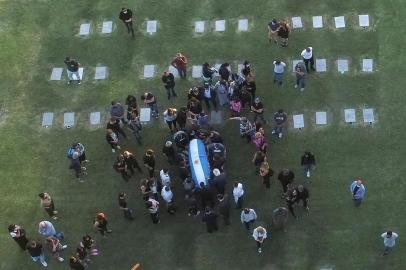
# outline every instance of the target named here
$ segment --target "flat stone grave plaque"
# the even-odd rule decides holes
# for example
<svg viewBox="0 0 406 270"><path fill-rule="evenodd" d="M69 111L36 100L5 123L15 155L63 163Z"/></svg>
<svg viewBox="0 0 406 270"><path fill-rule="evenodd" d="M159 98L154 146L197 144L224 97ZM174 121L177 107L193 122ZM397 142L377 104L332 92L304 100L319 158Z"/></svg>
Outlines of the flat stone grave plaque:
<svg viewBox="0 0 406 270"><path fill-rule="evenodd" d="M295 68L298 63L303 63L303 60L295 59L297 60L293 60L292 65L293 63L292 71L295 72Z"/></svg>
<svg viewBox="0 0 406 270"><path fill-rule="evenodd" d="M66 112L68 113L64 113L64 124L63 124L65 128L72 128L70 127L74 126L74 117L75 113L73 112Z"/></svg>
<svg viewBox="0 0 406 270"><path fill-rule="evenodd" d="M220 110L216 112L217 111L212 110L210 113L210 123L213 124L221 124L223 122L222 111L220 111Z"/></svg>
<svg viewBox="0 0 406 270"><path fill-rule="evenodd" d="M156 33L157 31L157 21L155 20L151 20L153 21L147 21L147 32L150 34Z"/></svg>
<svg viewBox="0 0 406 270"><path fill-rule="evenodd" d="M112 21L104 21L102 25L102 33L106 34L111 33L112 33L113 23Z"/></svg>
<svg viewBox="0 0 406 270"><path fill-rule="evenodd" d="M54 114L51 112L45 112L47 113L43 113L42 122L42 126L43 126L47 127L52 125L53 123Z"/></svg>
<svg viewBox="0 0 406 270"><path fill-rule="evenodd" d="M369 22L369 15L359 15L359 26L362 27L369 27L370 23Z"/></svg>
<svg viewBox="0 0 406 270"><path fill-rule="evenodd" d="M248 31L248 19L240 19L238 22L238 30L243 32L244 31Z"/></svg>
<svg viewBox="0 0 406 270"><path fill-rule="evenodd" d="M300 115L293 115L293 122L294 128L295 128L299 129L304 128L304 118L303 114L298 114Z"/></svg>
<svg viewBox="0 0 406 270"><path fill-rule="evenodd" d="M50 80L61 80L62 72L63 72L63 68L53 68L52 71L51 75Z"/></svg>
<svg viewBox="0 0 406 270"><path fill-rule="evenodd" d="M155 70L155 65L144 65L144 78L152 78L154 76Z"/></svg>
<svg viewBox="0 0 406 270"><path fill-rule="evenodd" d="M95 72L95 79L98 80L106 79L107 73L107 68L104 66L98 66L100 67L96 67Z"/></svg>
<svg viewBox="0 0 406 270"><path fill-rule="evenodd" d="M301 17L292 17L292 26L294 29L298 28L302 28L303 26Z"/></svg>
<svg viewBox="0 0 406 270"><path fill-rule="evenodd" d="M90 124L93 125L99 125L101 120L101 113L99 112L91 112L90 115Z"/></svg>
<svg viewBox="0 0 406 270"><path fill-rule="evenodd" d="M195 24L195 32L198 33L203 33L205 30L205 21L196 21Z"/></svg>
<svg viewBox="0 0 406 270"><path fill-rule="evenodd" d="M375 119L374 118L374 110L371 108L367 108L369 109L363 109L363 113L364 123L370 123L370 124L374 123Z"/></svg>
<svg viewBox="0 0 406 270"><path fill-rule="evenodd" d="M226 21L224 20L218 20L216 21L215 22L215 31L218 32L224 32L225 30L225 25Z"/></svg>
<svg viewBox="0 0 406 270"><path fill-rule="evenodd" d="M339 59L337 60L337 64L338 72L339 72L343 74L344 72L348 72L349 68L348 67L348 60L343 59Z"/></svg>
<svg viewBox="0 0 406 270"><path fill-rule="evenodd" d="M348 123L352 123L356 122L355 109L346 109L344 110L345 118L345 122Z"/></svg>
<svg viewBox="0 0 406 270"><path fill-rule="evenodd" d="M373 59L363 59L362 68L363 72L373 72Z"/></svg>
<svg viewBox="0 0 406 270"><path fill-rule="evenodd" d="M79 35L82 36L84 36L89 35L90 31L90 23L83 23L85 24L81 24L80 27Z"/></svg>
<svg viewBox="0 0 406 270"><path fill-rule="evenodd" d="M319 125L326 125L327 123L327 116L326 112L316 112L316 124Z"/></svg>
<svg viewBox="0 0 406 270"><path fill-rule="evenodd" d="M151 118L151 109L149 108L141 108L140 113L140 121L142 124L146 124L146 123L150 122Z"/></svg>
<svg viewBox="0 0 406 270"><path fill-rule="evenodd" d="M326 59L316 59L316 71L319 72L325 72L327 71L326 66Z"/></svg>
<svg viewBox="0 0 406 270"><path fill-rule="evenodd" d="M194 65L192 68L192 77L195 78L201 78L202 76L202 66L198 65Z"/></svg>
<svg viewBox="0 0 406 270"><path fill-rule="evenodd" d="M337 16L339 17L334 17L335 25L336 28L345 28L345 20L344 16Z"/></svg>
<svg viewBox="0 0 406 270"><path fill-rule="evenodd" d="M168 71L173 74L174 77L177 78L179 77L179 73L177 69L171 65L168 67Z"/></svg>
<svg viewBox="0 0 406 270"><path fill-rule="evenodd" d="M83 78L84 68L82 67L80 67L78 71L79 75L79 77L78 79L77 77L74 73L73 76L73 80L79 80L80 77L80 80L84 79Z"/></svg>
<svg viewBox="0 0 406 270"><path fill-rule="evenodd" d="M323 20L322 16L313 16L312 20L313 22L313 28L322 28L323 26Z"/></svg>

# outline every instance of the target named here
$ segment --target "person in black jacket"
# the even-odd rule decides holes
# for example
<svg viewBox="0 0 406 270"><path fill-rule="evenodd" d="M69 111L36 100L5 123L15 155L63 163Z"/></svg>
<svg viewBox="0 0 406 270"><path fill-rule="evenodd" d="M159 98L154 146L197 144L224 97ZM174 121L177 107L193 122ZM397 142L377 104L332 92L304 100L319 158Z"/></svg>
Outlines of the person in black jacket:
<svg viewBox="0 0 406 270"><path fill-rule="evenodd" d="M230 205L229 198L227 194L223 195L224 194L218 194L217 197L219 203L218 204L218 210L219 214L223 217L224 223L226 225L230 225Z"/></svg>
<svg viewBox="0 0 406 270"><path fill-rule="evenodd" d="M307 210L309 210L308 202L309 198L309 193L308 189L303 186L304 185L299 185L296 189L295 187L296 198L295 202L297 203L295 204L299 204L301 200L303 203L303 207Z"/></svg>
<svg viewBox="0 0 406 270"><path fill-rule="evenodd" d="M122 123L119 118L113 117L112 116L106 126L106 129L110 129L114 131L117 135L120 134L125 138L127 138L127 136L125 132L124 131L121 126Z"/></svg>
<svg viewBox="0 0 406 270"><path fill-rule="evenodd" d="M278 179L282 185L283 191L282 197L285 197L288 190L288 185L292 183L294 179L295 175L294 174L291 170L287 169L283 169L279 174L278 177Z"/></svg>
<svg viewBox="0 0 406 270"><path fill-rule="evenodd" d="M218 215L213 211L212 211L210 207L206 207L205 209L205 213L203 214L202 221L206 223L207 229L208 232L211 233L218 230L218 225L217 221Z"/></svg>
<svg viewBox="0 0 406 270"><path fill-rule="evenodd" d="M123 21L123 22L126 26L129 34L131 33L132 37L134 38L133 22L132 15L133 17L133 13L130 9L126 8L123 7L119 15L119 19Z"/></svg>
<svg viewBox="0 0 406 270"><path fill-rule="evenodd" d="M117 156L116 160L114 163L113 168L119 173L120 173L124 181L128 182L130 177L131 177L127 172L127 168L128 168L126 164L125 159L123 155L118 155L120 156Z"/></svg>
<svg viewBox="0 0 406 270"><path fill-rule="evenodd" d="M128 151L124 151L123 154L124 160L126 167L131 173L131 175L133 175L135 174L134 169L136 167L140 174L141 173L143 172L141 167L140 167L138 162L134 155L130 152Z"/></svg>
<svg viewBox="0 0 406 270"><path fill-rule="evenodd" d="M220 66L219 71L219 73L221 77L222 80L229 81L231 76L231 71L230 64L228 63L224 63Z"/></svg>
<svg viewBox="0 0 406 270"><path fill-rule="evenodd" d="M44 252L43 251L43 247L40 241L32 240L27 243L26 248L32 258L34 262L37 262L39 260L44 267L47 267L47 263L45 260Z"/></svg>
<svg viewBox="0 0 406 270"><path fill-rule="evenodd" d="M177 97L177 95L174 89L175 85L175 79L173 74L168 71L165 71L161 79L164 84L164 86L167 91L168 100L169 100L171 96L171 92L173 97Z"/></svg>
<svg viewBox="0 0 406 270"><path fill-rule="evenodd" d="M148 169L149 175L150 178L154 177L155 163L154 151L152 149L148 149L145 154L143 158L143 162L145 167Z"/></svg>
<svg viewBox="0 0 406 270"><path fill-rule="evenodd" d="M162 151L165 155L167 158L168 162L170 165L174 165L176 162L176 160L175 149L174 149L172 141L166 141L163 147Z"/></svg>
<svg viewBox="0 0 406 270"><path fill-rule="evenodd" d="M301 158L301 165L303 168L305 172L307 177L310 178L311 170L315 167L316 163L315 156L310 152L308 151L307 150Z"/></svg>

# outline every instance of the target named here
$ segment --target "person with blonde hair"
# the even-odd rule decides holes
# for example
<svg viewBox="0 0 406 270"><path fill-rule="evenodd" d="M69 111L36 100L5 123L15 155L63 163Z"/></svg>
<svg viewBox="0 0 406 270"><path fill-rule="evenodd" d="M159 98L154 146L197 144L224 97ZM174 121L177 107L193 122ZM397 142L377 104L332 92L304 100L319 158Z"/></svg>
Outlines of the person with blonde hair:
<svg viewBox="0 0 406 270"><path fill-rule="evenodd" d="M261 253L262 251L262 246L264 242L267 237L267 232L265 228L261 226L256 227L253 232L253 237L257 243L258 253Z"/></svg>
<svg viewBox="0 0 406 270"><path fill-rule="evenodd" d="M171 63L171 65L177 69L180 77L182 78L186 78L186 72L188 61L186 57L186 56L179 52L178 52L172 60Z"/></svg>
<svg viewBox="0 0 406 270"><path fill-rule="evenodd" d="M270 177L272 177L274 173L269 164L265 159L261 164L259 169L260 177L261 175L263 179L263 183L268 190L270 187Z"/></svg>

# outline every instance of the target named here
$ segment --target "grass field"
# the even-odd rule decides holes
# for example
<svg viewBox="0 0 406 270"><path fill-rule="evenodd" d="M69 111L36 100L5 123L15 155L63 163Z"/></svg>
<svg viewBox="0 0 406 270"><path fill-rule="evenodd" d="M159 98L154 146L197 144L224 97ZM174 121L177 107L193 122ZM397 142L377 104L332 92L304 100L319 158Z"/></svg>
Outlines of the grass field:
<svg viewBox="0 0 406 270"><path fill-rule="evenodd" d="M69 247L63 257L68 258L83 234L90 232L96 237L100 254L88 269L113 270L127 270L137 261L146 269L274 269L289 270L329 268L350 270L379 269L406 269L402 239L406 220L402 206L405 201L405 187L403 180L406 170L403 159L406 153L404 140L406 115L404 66L406 59L402 51L405 40L406 6L402 0L319 1L267 0L246 1L226 0L121 1L95 0L91 1L3 0L0 4L0 133L1 203L0 270L35 269L40 268L10 239L6 228L11 223L21 224L26 230L29 237L38 238L36 224L48 216L39 206L38 193L46 191L53 195L61 218L54 223L58 230L64 230ZM157 93L161 110L170 104L176 106L185 105L187 88L200 82L190 79L177 83L178 100L168 102L159 76L168 66L171 58L179 49L187 55L191 64L230 62L234 65L248 58L254 69L259 95L264 99L268 118L281 107L290 114L304 113L306 126L301 132L290 128L282 140L269 139L272 165L276 172L287 166L296 172L296 183L305 183L311 194L311 212L297 221L290 219L287 233L270 230L271 240L267 241L262 254L257 254L254 241L239 221L239 211L232 214L232 225L214 234L207 234L201 220L188 217L182 203L177 214L171 217L162 211L161 224L153 226L143 205L137 181L124 182L111 167L115 157L104 140L104 126L93 128L88 124L88 112L101 110L104 116L112 99L124 100L129 93L140 95L148 88ZM246 205L258 210L259 223L269 228L272 209L285 204L280 198L280 186L274 177L270 191L264 190L250 163L255 146L240 143L237 122L226 122L219 128L225 139L228 153L227 168L230 182L237 178L246 185ZM305 93L298 93L293 87L293 76L288 75L286 84L281 88L273 86L271 78L271 62L278 57L290 64L309 45L314 47L316 57L327 58L327 74L311 74ZM266 24L271 17L287 18L301 15L306 28L293 31L288 49L270 45L266 38ZM76 139L85 144L90 162L85 184L77 183L68 167L66 148ZM83 85L67 87L65 72L61 82L49 81L51 67L62 66L65 56L75 56L86 69ZM159 151L169 131L162 123L154 123L144 129L145 144L140 148L130 139L123 145L140 157L149 146ZM353 208L348 189L349 182L356 176L364 179L368 195L360 208ZM193 33L194 20L213 21L226 18L227 26L225 33L207 32L199 37ZM117 18L121 7L126 5L134 11L136 19L136 40L131 40ZM92 231L93 216L100 211L106 212L114 233L107 239L102 239ZM301 174L299 158L307 148L315 154L319 164L310 182ZM383 246L380 234L389 227L400 234L400 239L393 253L386 257L380 257ZM133 222L124 221L115 198L120 190L128 193L130 206L136 209L137 219ZM62 129L63 114L66 110L78 113L78 125L70 130ZM375 108L377 122L370 126L362 124L360 110L365 107ZM343 108L357 108L359 124L344 125ZM94 30L106 19L114 19L114 32L109 36L103 36ZM104 81L93 81L94 67L99 64L109 66L109 78ZM315 111L328 111L328 126L320 128L311 123ZM350 59L350 72L339 75L333 61L340 57ZM143 64L157 64L158 74L152 79L141 79ZM41 128L41 114L46 111L55 112L54 126L48 129ZM92 21L92 32L88 38L78 38L79 24L86 21ZM375 71L367 75L360 72L362 58L373 58ZM365 30L356 28L358 14L370 14L371 26ZM145 19L159 20L158 32L151 36L145 33ZM251 28L245 33L235 32L237 18L249 18ZM346 15L346 30L335 30L332 17ZM311 16L324 15L324 29L311 29ZM68 269L67 263L59 264L48 256L50 269ZM165 158L158 156L159 167L165 166Z"/></svg>

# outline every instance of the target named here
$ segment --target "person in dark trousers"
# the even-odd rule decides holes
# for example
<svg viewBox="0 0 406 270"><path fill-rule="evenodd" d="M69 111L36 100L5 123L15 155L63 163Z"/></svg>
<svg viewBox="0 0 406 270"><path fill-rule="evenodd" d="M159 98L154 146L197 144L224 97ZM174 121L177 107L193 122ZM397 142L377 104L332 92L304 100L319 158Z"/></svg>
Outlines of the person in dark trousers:
<svg viewBox="0 0 406 270"><path fill-rule="evenodd" d="M133 13L130 9L126 8L123 7L119 15L119 19L122 20L126 27L127 27L128 33L128 34L132 33L131 34L134 39L133 21L133 17L132 19Z"/></svg>
<svg viewBox="0 0 406 270"><path fill-rule="evenodd" d="M177 97L177 95L174 89L175 85L175 80L174 76L171 72L167 71L165 71L161 79L164 84L165 90L166 88L168 100L170 99L171 95L171 93L173 97Z"/></svg>
<svg viewBox="0 0 406 270"><path fill-rule="evenodd" d="M307 177L310 178L312 169L316 166L316 161L315 156L310 152L308 151L307 150L301 158L301 166L302 166Z"/></svg>
<svg viewBox="0 0 406 270"><path fill-rule="evenodd" d="M177 116L176 121L180 129L184 129L186 124L187 118L187 107L181 107L178 112Z"/></svg>
<svg viewBox="0 0 406 270"><path fill-rule="evenodd" d="M171 62L171 65L177 69L180 77L184 79L186 78L186 72L188 61L187 57L180 52L175 55Z"/></svg>
<svg viewBox="0 0 406 270"><path fill-rule="evenodd" d="M44 252L43 251L43 247L40 241L32 240L30 241L29 241L26 247L27 250L32 258L33 261L36 262L39 260L44 267L47 267L47 263L45 260Z"/></svg>
<svg viewBox="0 0 406 270"><path fill-rule="evenodd" d="M201 182L200 185L200 192L199 190L200 195L202 208L203 210L209 205L210 208L214 207L215 203L212 192L209 190L203 182Z"/></svg>
<svg viewBox="0 0 406 270"><path fill-rule="evenodd" d="M303 63L297 63L295 67L296 79L296 83L294 87L295 88L300 88L300 91L304 91L305 90L306 82L306 78L305 69L303 65Z"/></svg>
<svg viewBox="0 0 406 270"><path fill-rule="evenodd" d="M218 203L218 212L223 218L225 226L226 225L230 225L230 206L229 197L227 194L223 195L224 194L219 194L217 195Z"/></svg>
<svg viewBox="0 0 406 270"><path fill-rule="evenodd" d="M282 22L279 27L277 31L278 35L279 38L280 36L281 42L281 46L284 47L288 47L289 33L290 35L291 30L289 24L286 22Z"/></svg>
<svg viewBox="0 0 406 270"><path fill-rule="evenodd" d="M71 256L69 260L69 265L72 270L84 270L85 268L83 264L74 256Z"/></svg>
<svg viewBox="0 0 406 270"><path fill-rule="evenodd" d="M79 161L79 156L77 152L75 152L70 160L69 170L70 169L71 169L75 171L75 174L76 178L79 182L83 182L84 181L82 177L81 176L86 174L86 168L81 166L80 159Z"/></svg>
<svg viewBox="0 0 406 270"><path fill-rule="evenodd" d="M224 172L222 172L217 168L213 170L213 173L214 177L213 177L211 182L213 186L217 189L217 193L220 194L224 195L225 191L226 183L226 173Z"/></svg>
<svg viewBox="0 0 406 270"><path fill-rule="evenodd" d="M127 167L124 156L122 155L118 155L120 156L117 156L116 160L114 163L113 167L116 171L116 172L120 173L124 181L125 180L127 183L129 180L130 176L127 171Z"/></svg>
<svg viewBox="0 0 406 270"><path fill-rule="evenodd" d="M137 101L136 97L132 95L128 95L125 102L125 105L127 105L127 114L126 116L128 121L130 121L132 117L132 114L135 114L136 118L137 116L138 118L139 114L138 108Z"/></svg>
<svg viewBox="0 0 406 270"><path fill-rule="evenodd" d="M206 207L202 219L203 222L206 223L207 231L209 233L211 233L218 230L218 225L217 221L218 215L213 211L212 211L210 207Z"/></svg>
<svg viewBox="0 0 406 270"><path fill-rule="evenodd" d="M256 85L255 81L251 80L253 81L245 81L244 84L243 84L246 91L251 94L251 99L249 99L250 103L255 99L256 95ZM242 96L241 99L243 100Z"/></svg>
<svg viewBox="0 0 406 270"><path fill-rule="evenodd" d="M166 141L163 147L162 151L167 158L168 162L170 165L174 165L176 162L175 150L171 141Z"/></svg>
<svg viewBox="0 0 406 270"><path fill-rule="evenodd" d="M137 169L139 173L142 173L143 171L134 155L130 152L128 151L124 151L123 154L124 160L127 170L128 170L132 173L130 174L133 175L135 174L134 169L135 168Z"/></svg>
<svg viewBox="0 0 406 270"><path fill-rule="evenodd" d="M210 102L211 102L215 110L216 111L217 111L216 92L214 87L213 87L208 83L204 83L204 90L203 95L207 110L209 110L211 109Z"/></svg>
<svg viewBox="0 0 406 270"><path fill-rule="evenodd" d="M287 205L287 207L289 211L292 215L293 217L297 218L297 217L294 211L294 205L297 199L296 196L297 196L296 191L295 189L289 188L286 193L285 198Z"/></svg>
<svg viewBox="0 0 406 270"><path fill-rule="evenodd" d="M8 230L10 235L14 240L19 245L21 249L25 251L26 249L26 247L29 241L28 240L26 237L26 233L24 229L20 226L15 224L12 224L8 226Z"/></svg>
<svg viewBox="0 0 406 270"><path fill-rule="evenodd" d="M52 219L56 220L59 218L57 217L58 211L56 211L53 199L51 197L48 193L44 192L45 193L40 193L39 196L41 201L41 205L48 214Z"/></svg>
<svg viewBox="0 0 406 270"><path fill-rule="evenodd" d="M98 213L96 216L94 223L94 227L97 231L101 232L100 233L103 237L107 237L106 234L107 233L112 233L112 230L107 228L108 222L104 213Z"/></svg>
<svg viewBox="0 0 406 270"><path fill-rule="evenodd" d="M150 92L146 92L141 96L141 100L143 101L145 105L149 106L151 110L151 115L156 117L154 118L158 119L159 117L159 113L158 109L157 100L156 96Z"/></svg>
<svg viewBox="0 0 406 270"><path fill-rule="evenodd" d="M143 161L144 165L148 170L149 176L150 178L154 177L155 165L155 161L154 152L152 149L148 149L145 154L143 158Z"/></svg>
<svg viewBox="0 0 406 270"><path fill-rule="evenodd" d="M315 71L314 64L314 59L313 48L311 47L306 47L301 53L301 55L303 59L306 69L306 71L309 73L311 69L313 71ZM310 69L309 68L309 62L310 64Z"/></svg>
<svg viewBox="0 0 406 270"><path fill-rule="evenodd" d="M74 74L78 82L78 84L81 84L81 79L79 74L79 70L80 64L77 60L73 59L69 58L71 57L66 57L64 61L64 62L67 66L67 70L68 78L69 79L68 84L71 84L72 81L76 79L73 76Z"/></svg>
<svg viewBox="0 0 406 270"><path fill-rule="evenodd" d="M127 136L125 132L124 131L121 126L122 122L118 119L114 117L111 117L109 121L106 126L106 129L110 129L118 135L119 134L120 134L125 138L127 138Z"/></svg>
<svg viewBox="0 0 406 270"><path fill-rule="evenodd" d="M260 169L261 164L265 161L267 160L265 153L261 151L256 151L254 155L252 161L255 167L255 174L258 174Z"/></svg>
<svg viewBox="0 0 406 270"><path fill-rule="evenodd" d="M175 108L167 108L169 109L165 110L163 114L165 122L166 122L169 128L171 133L178 131L176 117L177 119L177 109Z"/></svg>
<svg viewBox="0 0 406 270"><path fill-rule="evenodd" d="M123 192L120 192L118 195L118 203L121 210L123 210L123 214L125 218L129 220L133 220L134 219L133 214L133 210L130 208L128 208L126 198L127 194Z"/></svg>
<svg viewBox="0 0 406 270"><path fill-rule="evenodd" d="M267 189L270 189L270 179L273 175L274 172L273 171L270 167L269 163L265 161L260 165L259 173L261 177L262 175L263 181L263 183Z"/></svg>
<svg viewBox="0 0 406 270"><path fill-rule="evenodd" d="M293 183L294 178L295 176L293 172L291 170L287 169L284 169L279 173L278 178L282 186L283 190L283 192L282 196L283 198L286 194L288 190L288 185L292 183Z"/></svg>
<svg viewBox="0 0 406 270"><path fill-rule="evenodd" d="M284 109L279 109L274 115L275 126L272 130L272 134L274 134L280 138L282 138L283 134L282 136L283 127L284 127L287 120L287 114L282 110Z"/></svg>
<svg viewBox="0 0 406 270"><path fill-rule="evenodd" d="M153 224L157 224L160 223L159 212L159 202L154 199L150 198L145 202L146 207L150 213L150 214Z"/></svg>
<svg viewBox="0 0 406 270"><path fill-rule="evenodd" d="M253 102L251 106L251 110L254 114L254 117L253 122L256 123L258 118L262 122L260 123L265 124L266 122L266 120L264 118L264 106L262 102L261 102L259 97L257 97L256 99L255 97L254 104Z"/></svg>
<svg viewBox="0 0 406 270"><path fill-rule="evenodd" d="M296 189L295 187L296 199L295 203L298 204L299 204L301 200L303 202L303 206L308 212L309 208L308 203L309 197L309 193L308 189L303 186L304 185L299 185Z"/></svg>
<svg viewBox="0 0 406 270"><path fill-rule="evenodd" d="M106 132L106 140L111 147L112 152L115 153L116 151L116 149L121 149L120 145L119 144L119 139L117 134L111 129L107 129ZM79 163L80 165L80 162Z"/></svg>

